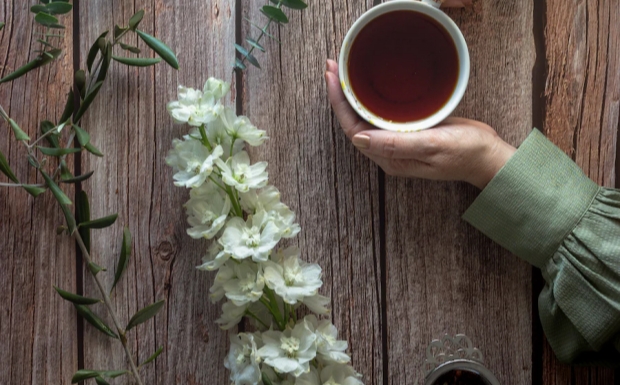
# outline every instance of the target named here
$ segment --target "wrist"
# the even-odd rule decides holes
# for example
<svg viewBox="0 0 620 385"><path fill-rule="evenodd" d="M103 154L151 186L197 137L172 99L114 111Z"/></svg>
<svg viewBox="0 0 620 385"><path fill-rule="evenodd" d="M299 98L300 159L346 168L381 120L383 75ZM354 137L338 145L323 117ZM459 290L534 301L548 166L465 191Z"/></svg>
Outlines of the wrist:
<svg viewBox="0 0 620 385"><path fill-rule="evenodd" d="M480 168L467 182L468 182L482 190L487 186L487 185L504 166L515 153L517 149L500 138L496 137L495 141L489 148L488 155L484 157L483 163Z"/></svg>

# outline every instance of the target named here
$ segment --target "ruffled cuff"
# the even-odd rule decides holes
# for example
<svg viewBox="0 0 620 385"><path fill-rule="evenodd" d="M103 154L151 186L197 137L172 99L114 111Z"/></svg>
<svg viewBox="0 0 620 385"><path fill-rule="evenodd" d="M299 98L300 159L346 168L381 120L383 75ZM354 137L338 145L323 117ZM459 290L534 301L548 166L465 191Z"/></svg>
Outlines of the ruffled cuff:
<svg viewBox="0 0 620 385"><path fill-rule="evenodd" d="M510 251L540 269L558 248L565 237L576 225L589 207L600 187L586 177L576 164L548 140L537 130L533 130L514 155L492 180L462 217L490 238Z"/></svg>

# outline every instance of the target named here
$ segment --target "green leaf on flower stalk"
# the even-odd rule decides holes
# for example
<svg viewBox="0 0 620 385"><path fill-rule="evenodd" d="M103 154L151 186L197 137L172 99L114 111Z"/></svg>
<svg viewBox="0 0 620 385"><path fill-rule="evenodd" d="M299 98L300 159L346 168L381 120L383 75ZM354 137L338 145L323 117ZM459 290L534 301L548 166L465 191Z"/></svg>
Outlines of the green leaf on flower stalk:
<svg viewBox="0 0 620 385"><path fill-rule="evenodd" d="M120 280L122 276L128 265L129 259L131 255L132 247L132 237L129 230L126 226L124 229L120 255L116 269L114 281L111 290L113 290L116 285Z"/></svg>
<svg viewBox="0 0 620 385"><path fill-rule="evenodd" d="M277 23L284 24L288 23L288 18L284 12L280 9L276 7L265 5L260 10L262 13L270 19L277 22Z"/></svg>
<svg viewBox="0 0 620 385"><path fill-rule="evenodd" d="M31 139L30 138L19 126L13 119L9 119L9 124L11 127L15 136L16 140L21 141L28 141Z"/></svg>
<svg viewBox="0 0 620 385"><path fill-rule="evenodd" d="M92 70L92 65L93 65L99 51L99 41L103 38L105 42L105 38L109 32L110 31L106 31L100 35L91 47L87 56L87 67L89 72L93 71Z"/></svg>
<svg viewBox="0 0 620 385"><path fill-rule="evenodd" d="M103 271L107 271L107 269L96 264L92 262L89 262L87 266L93 275L97 275L99 272Z"/></svg>
<svg viewBox="0 0 620 385"><path fill-rule="evenodd" d="M129 371L125 370L119 370L117 371L104 371L100 373L105 377L110 378L116 378L124 375L129 373Z"/></svg>
<svg viewBox="0 0 620 385"><path fill-rule="evenodd" d="M136 29L136 32L141 39L152 49L165 61L172 67L178 70L179 66L178 59L174 53L168 46L158 39L140 30Z"/></svg>
<svg viewBox="0 0 620 385"><path fill-rule="evenodd" d="M42 39L37 39L37 42L41 43L43 45L51 48L55 48L52 44Z"/></svg>
<svg viewBox="0 0 620 385"><path fill-rule="evenodd" d="M118 62L129 66L133 66L144 67L154 65L161 62L162 58L131 58L125 57L113 56L113 59Z"/></svg>
<svg viewBox="0 0 620 385"><path fill-rule="evenodd" d="M101 373L98 371L81 369L76 372L73 376L71 382L73 384L92 378L98 377Z"/></svg>
<svg viewBox="0 0 620 385"><path fill-rule="evenodd" d="M70 90L67 97L67 101L65 105L63 113L59 121L59 123L63 123L68 121L71 117L74 111L74 94L73 90Z"/></svg>
<svg viewBox="0 0 620 385"><path fill-rule="evenodd" d="M19 181L13 172L8 163L3 153L0 150L0 171L4 174L12 181L16 183L19 183Z"/></svg>
<svg viewBox="0 0 620 385"><path fill-rule="evenodd" d="M119 26L120 25L115 25L114 30L114 39L116 39L123 33L128 30L128 28L124 28Z"/></svg>
<svg viewBox="0 0 620 385"><path fill-rule="evenodd" d="M77 125L73 123L73 128L76 134L76 136L80 145L85 146L90 142L90 134Z"/></svg>
<svg viewBox="0 0 620 385"><path fill-rule="evenodd" d="M99 81L94 84L91 90L85 97L77 113L76 113L74 121L77 123L79 122L83 115L87 110L95 99L103 84L103 81Z"/></svg>
<svg viewBox="0 0 620 385"><path fill-rule="evenodd" d="M91 172L78 176L66 179L62 179L60 182L67 184L73 184L77 183L82 182L90 178L94 173L94 171L91 171Z"/></svg>
<svg viewBox="0 0 620 385"><path fill-rule="evenodd" d="M66 13L72 12L71 11L73 7L70 3L64 2L60 2L56 1L51 3L46 6L48 13L55 15L68 14Z"/></svg>
<svg viewBox="0 0 620 385"><path fill-rule="evenodd" d="M241 45L235 44L235 47L237 51L253 65L257 67L257 68L261 68L256 58L251 54L243 47Z"/></svg>
<svg viewBox="0 0 620 385"><path fill-rule="evenodd" d="M91 143L89 143L83 147L92 154L99 157L103 157L104 155Z"/></svg>
<svg viewBox="0 0 620 385"><path fill-rule="evenodd" d="M22 185L23 188L32 196L36 198L38 196L48 190L45 188L40 187L31 185Z"/></svg>
<svg viewBox="0 0 620 385"><path fill-rule="evenodd" d="M122 43L120 43L120 47L124 50L137 54L141 53L141 50L137 47L129 45Z"/></svg>
<svg viewBox="0 0 620 385"><path fill-rule="evenodd" d="M271 381L265 373L261 373L262 375L262 381L264 384L265 385L273 385L272 381Z"/></svg>
<svg viewBox="0 0 620 385"><path fill-rule="evenodd" d="M72 201L68 198L60 188L45 171L41 170L40 171L46 183L59 203L62 205L71 205Z"/></svg>
<svg viewBox="0 0 620 385"><path fill-rule="evenodd" d="M82 150L78 148L53 148L36 146L43 154L50 156L58 157L69 154L74 153L80 152Z"/></svg>
<svg viewBox="0 0 620 385"><path fill-rule="evenodd" d="M82 190L77 194L76 201L76 219L78 224L81 223L90 221L90 208L88 196L86 192ZM79 228L78 231L88 253L90 253L90 248L91 238L90 229L86 228Z"/></svg>
<svg viewBox="0 0 620 385"><path fill-rule="evenodd" d="M50 55L46 55L42 54L30 62L19 68L13 72L9 74L0 80L0 84L10 81L14 80L24 75L30 71L45 65L49 63L55 59L61 54L62 50L58 49L54 49L47 52L46 53Z"/></svg>
<svg viewBox="0 0 620 385"><path fill-rule="evenodd" d="M265 48L261 45L255 40L250 38L247 38L246 41L253 47L260 50L260 51L265 52Z"/></svg>
<svg viewBox="0 0 620 385"><path fill-rule="evenodd" d="M276 4L281 3L282 5L292 9L301 10L307 8L307 4L305 3L301 0L270 0L272 3Z"/></svg>
<svg viewBox="0 0 620 385"><path fill-rule="evenodd" d="M106 325L104 321L87 307L83 305L79 305L73 304L79 314L88 322L97 329L103 333L113 338L119 339L118 338L117 334L113 332L111 328ZM91 378L90 376L86 378Z"/></svg>
<svg viewBox="0 0 620 385"><path fill-rule="evenodd" d="M145 11L144 10L140 10L134 14L130 19L128 23L130 29L135 31L135 30L139 24L142 20L145 13Z"/></svg>
<svg viewBox="0 0 620 385"><path fill-rule="evenodd" d="M161 354L163 350L163 346L162 346L158 348L156 352L151 355L148 359L143 362L140 366L143 366L153 361Z"/></svg>
<svg viewBox="0 0 620 385"><path fill-rule="evenodd" d="M75 85L80 94L82 99L85 95L86 89L86 76L85 71L80 69L81 70L76 71L74 77Z"/></svg>
<svg viewBox="0 0 620 385"><path fill-rule="evenodd" d="M125 330L129 330L134 327L147 321L154 316L160 311L166 301L161 300L148 306L138 311L130 320Z"/></svg>
<svg viewBox="0 0 620 385"><path fill-rule="evenodd" d="M63 159L60 164L61 169L60 172L61 179L69 179L73 178L73 175L69 169L67 165L65 160Z"/></svg>
<svg viewBox="0 0 620 385"><path fill-rule="evenodd" d="M244 70L248 67L238 58L236 58L234 67L240 69L240 70Z"/></svg>
<svg viewBox="0 0 620 385"><path fill-rule="evenodd" d="M95 304L101 302L100 299L84 297L77 294L71 293L63 290L55 286L53 287L61 297L66 300L75 304L84 305L90 305Z"/></svg>
<svg viewBox="0 0 620 385"><path fill-rule="evenodd" d="M101 377L95 377L95 381L97 384L98 385L111 385Z"/></svg>
<svg viewBox="0 0 620 385"><path fill-rule="evenodd" d="M93 220L79 223L78 228L98 229L102 229L110 226L116 222L118 214L113 214L108 216Z"/></svg>

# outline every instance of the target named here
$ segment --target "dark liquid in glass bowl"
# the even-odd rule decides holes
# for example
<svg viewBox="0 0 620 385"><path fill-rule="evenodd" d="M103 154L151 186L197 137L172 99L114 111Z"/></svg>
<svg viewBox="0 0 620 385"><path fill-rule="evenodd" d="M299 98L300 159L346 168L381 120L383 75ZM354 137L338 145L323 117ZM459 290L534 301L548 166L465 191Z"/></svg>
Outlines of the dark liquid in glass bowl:
<svg viewBox="0 0 620 385"><path fill-rule="evenodd" d="M366 109L385 120L397 122L410 122L424 119L436 113L446 104L455 90L459 74L459 65L457 49L451 37L444 27L426 15L413 11L402 10L390 12L379 16L367 24L358 34L352 44L348 61L349 82L356 97Z"/></svg>
<svg viewBox="0 0 620 385"><path fill-rule="evenodd" d="M432 385L490 385L478 372L467 370L462 370L454 369L444 374L436 380L434 381Z"/></svg>

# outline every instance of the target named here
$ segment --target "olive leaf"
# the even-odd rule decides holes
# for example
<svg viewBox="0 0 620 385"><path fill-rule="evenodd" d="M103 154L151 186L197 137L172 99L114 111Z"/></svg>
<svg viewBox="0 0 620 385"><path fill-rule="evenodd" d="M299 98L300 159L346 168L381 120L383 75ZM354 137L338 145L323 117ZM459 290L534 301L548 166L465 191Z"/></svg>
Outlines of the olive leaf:
<svg viewBox="0 0 620 385"><path fill-rule="evenodd" d="M129 45L122 43L120 43L120 47L124 50L137 54L141 53L141 50L137 47Z"/></svg>
<svg viewBox="0 0 620 385"><path fill-rule="evenodd" d="M40 123L40 129L42 134L47 134L50 130L54 130L56 127L56 125L50 121L45 120ZM60 146L57 133L52 133L48 135L46 135L46 139L50 146L57 148L60 147Z"/></svg>
<svg viewBox="0 0 620 385"><path fill-rule="evenodd" d="M113 338L119 339L118 336L111 329L111 328L106 325L104 321L87 307L83 305L73 304L79 314L88 322L97 329L103 333ZM86 378L91 378L90 376Z"/></svg>
<svg viewBox="0 0 620 385"><path fill-rule="evenodd" d="M78 148L53 148L37 146L38 149L45 155L57 157L63 156L68 154L80 152L82 150Z"/></svg>
<svg viewBox="0 0 620 385"><path fill-rule="evenodd" d="M119 281L123 273L127 268L132 249L132 237L129 230L126 226L124 229L121 247L120 255L115 273L114 281L112 287L112 291L116 285Z"/></svg>
<svg viewBox="0 0 620 385"><path fill-rule="evenodd" d="M138 311L130 320L126 327L127 331L140 324L145 322L154 316L160 311L166 301L161 300L148 306Z"/></svg>
<svg viewBox="0 0 620 385"><path fill-rule="evenodd" d="M143 366L153 361L161 354L163 350L163 346L162 346L158 348L156 352L151 355L148 359L143 362L140 366Z"/></svg>
<svg viewBox="0 0 620 385"><path fill-rule="evenodd" d="M76 134L77 139L81 146L86 146L90 141L90 134L77 125L73 123L73 128Z"/></svg>
<svg viewBox="0 0 620 385"><path fill-rule="evenodd" d="M61 205L71 205L72 201L68 198L60 188L45 171L41 170L40 171L46 183L52 192L54 196Z"/></svg>
<svg viewBox="0 0 620 385"><path fill-rule="evenodd" d="M13 72L9 74L0 80L0 84L17 79L18 78L35 69L45 65L49 63L55 59L61 54L62 50L58 49L53 49L51 50L44 53L46 54L41 54L36 58L30 62L19 68Z"/></svg>
<svg viewBox="0 0 620 385"><path fill-rule="evenodd" d="M79 223L78 228L96 229L102 229L110 226L116 222L118 214L113 214L108 216L93 220Z"/></svg>
<svg viewBox="0 0 620 385"><path fill-rule="evenodd" d="M96 39L94 43L91 47L87 56L87 67L89 72L92 72L92 66L100 50L100 40L102 40L102 38L105 43L105 38L109 32L110 31L105 31Z"/></svg>
<svg viewBox="0 0 620 385"><path fill-rule="evenodd" d="M111 385L101 377L95 377L95 381L97 384L98 385Z"/></svg>
<svg viewBox="0 0 620 385"><path fill-rule="evenodd" d="M90 178L94 173L94 171L91 171L91 172L70 178L66 179L61 179L60 182L67 184L73 184L77 183L82 182Z"/></svg>
<svg viewBox="0 0 620 385"><path fill-rule="evenodd" d="M113 56L112 58L116 61L122 64L133 66L144 67L154 65L161 62L162 58L131 58L125 57Z"/></svg>
<svg viewBox="0 0 620 385"><path fill-rule="evenodd" d="M307 4L305 3L301 0L270 0L272 3L277 4L279 3L284 6L292 9L301 10L307 8Z"/></svg>
<svg viewBox="0 0 620 385"><path fill-rule="evenodd" d="M101 302L100 299L84 297L77 294L71 293L63 290L55 286L54 288L62 298L75 304L84 305L90 305L95 304Z"/></svg>
<svg viewBox="0 0 620 385"><path fill-rule="evenodd" d="M144 10L139 10L138 12L133 15L130 19L128 23L130 29L135 31L135 30L139 24L142 20L145 13Z"/></svg>
<svg viewBox="0 0 620 385"><path fill-rule="evenodd" d="M99 272L103 271L107 271L106 269L98 265L93 262L89 262L88 265L89 270L90 270L93 275L97 275Z"/></svg>
<svg viewBox="0 0 620 385"><path fill-rule="evenodd" d="M30 138L19 126L13 119L9 119L9 124L11 127L15 136L16 140L21 141L28 141L31 139Z"/></svg>
<svg viewBox="0 0 620 385"><path fill-rule="evenodd" d="M136 32L141 39L152 49L165 61L172 67L178 70L179 66L178 59L174 53L168 46L158 39L140 30L136 29Z"/></svg>
<svg viewBox="0 0 620 385"><path fill-rule="evenodd" d="M19 181L13 172L8 163L3 153L0 150L0 171L4 174L12 181L16 183L19 183Z"/></svg>
<svg viewBox="0 0 620 385"><path fill-rule="evenodd" d="M83 147L92 154L99 157L103 157L104 155L91 143L89 143Z"/></svg>
<svg viewBox="0 0 620 385"><path fill-rule="evenodd" d="M27 191L30 195L36 198L38 196L46 191L47 191L46 188L30 185L22 185L22 188Z"/></svg>
<svg viewBox="0 0 620 385"><path fill-rule="evenodd" d="M76 201L76 218L78 224L90 221L90 208L88 196L86 192L82 190L77 194ZM86 228L79 228L78 231L88 253L90 253L90 248L91 238L90 229Z"/></svg>
<svg viewBox="0 0 620 385"><path fill-rule="evenodd" d="M112 58L112 53L113 51L111 42L107 42L101 50L103 57L99 71L96 81L99 82L105 80L109 69Z"/></svg>
<svg viewBox="0 0 620 385"><path fill-rule="evenodd" d="M74 94L73 90L70 90L67 97L67 101L64 108L62 115L59 121L60 123L67 122L69 118L71 118L72 115L74 111Z"/></svg>
<svg viewBox="0 0 620 385"><path fill-rule="evenodd" d="M96 97L101 88L103 84L103 81L99 81L94 84L92 88L89 92L85 97L77 113L76 113L74 121L78 123L83 115L90 106Z"/></svg>
<svg viewBox="0 0 620 385"><path fill-rule="evenodd" d="M98 371L81 369L76 372L73 376L71 382L73 384L83 381L87 379L94 378L100 375L100 372Z"/></svg>

